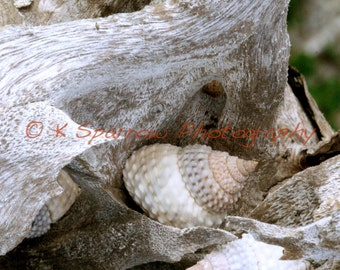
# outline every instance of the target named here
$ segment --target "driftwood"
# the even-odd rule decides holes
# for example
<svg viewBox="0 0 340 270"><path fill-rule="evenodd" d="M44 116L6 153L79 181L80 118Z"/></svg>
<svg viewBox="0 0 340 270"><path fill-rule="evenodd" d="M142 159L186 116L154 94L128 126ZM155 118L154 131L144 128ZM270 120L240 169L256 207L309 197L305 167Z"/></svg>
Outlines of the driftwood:
<svg viewBox="0 0 340 270"><path fill-rule="evenodd" d="M291 68L287 85L289 42L286 26L287 1L175 1L154 1L142 10L128 14L122 13L104 18L89 19L35 27L17 26L4 26L0 32L0 107L1 111L0 194L0 265L6 269L28 268L43 269L51 267L85 269L125 269L151 262L182 263L167 266L179 269L194 264L202 254L194 251L234 240L241 232L234 229L239 224L239 230L251 233L262 241L281 245L287 249L287 256L308 259L317 267L323 264L336 266L339 234L339 184L339 162L337 157L319 165L323 160L338 153L337 138L309 95L303 79ZM231 215L221 229L202 228L180 229L162 225L146 217L127 194L122 181L122 169L131 152L143 145L156 142L184 145L202 143L238 156L259 161L258 169L251 177ZM66 215L52 226L51 230L40 238L26 240L36 215L47 201L62 192L56 181L59 172L64 167L81 189L81 194ZM312 227L324 237L320 247L310 244L314 236L293 238L296 244L292 246L290 233L304 232ZM306 192L285 198L286 192L296 191L295 184ZM216 134L223 128L229 129L226 136L209 136L214 129ZM152 269L152 264L140 268ZM312 165L319 167L302 170ZM99 135L103 130L112 132ZM281 228L276 234L275 225ZM308 193L314 196L311 202Z"/></svg>
<svg viewBox="0 0 340 270"><path fill-rule="evenodd" d="M135 11L150 3L150 0L127 0L123 1L117 0L98 0L94 1L88 0L83 0L79 1L75 0L60 0L56 1L52 0L0 0L0 27L3 26L13 24L38 25L45 25L69 21L91 18L104 17L114 13Z"/></svg>

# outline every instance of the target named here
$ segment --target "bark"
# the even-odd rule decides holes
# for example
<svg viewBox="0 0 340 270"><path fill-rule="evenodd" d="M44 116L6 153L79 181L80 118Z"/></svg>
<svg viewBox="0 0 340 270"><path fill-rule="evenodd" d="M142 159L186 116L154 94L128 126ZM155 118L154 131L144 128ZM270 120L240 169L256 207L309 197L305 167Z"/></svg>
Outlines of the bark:
<svg viewBox="0 0 340 270"><path fill-rule="evenodd" d="M230 214L242 217L251 217L250 225L241 228L251 231L253 224L259 224L256 232L261 241L272 241L267 237L262 236L271 222L283 226L283 231L302 230L304 225L317 226L322 220L321 231L340 237L336 231L338 205L328 206L324 200L328 197L329 187L339 188L328 174L319 174L322 179L317 188L308 180L296 181L307 175L293 176L305 167L320 164L328 150L318 151L320 142L334 150L333 156L338 153L336 136L331 140L333 132L309 95L303 80L297 72L290 71L290 85L287 84L289 41L286 28L286 16L288 1L195 1L154 1L142 10L130 14L121 13L104 18L88 19L35 27L7 26L0 31L1 146L0 159L0 254L0 265L7 269L25 268L125 269L151 262L175 263L182 260L182 264L167 266L179 269L192 264L200 257L193 254L196 250L235 240L231 227L180 229L162 225L146 217L127 194L122 181L122 169L131 152L143 145L157 142L184 145L196 143L206 144L234 155L259 161L259 166L242 192L241 197ZM37 239L25 239L38 212L49 199L61 192L56 180L58 174L65 166L73 179L81 188L81 194L66 215L52 227L48 233ZM297 182L307 188L304 194L314 193L315 197L310 208L308 195L297 198L306 214L296 220L286 215L290 211L288 206L275 220L269 219L279 206L271 198L281 198L281 192L290 192L292 184ZM320 251L309 246L305 249L306 238L299 238L297 244L301 258L312 260L316 265L334 260L336 247L331 240L323 256L309 256ZM116 129L135 130L129 133L123 131L120 138L93 137L100 128L106 131ZM203 132L230 127L227 137L210 138ZM150 131L167 135L161 139L153 137ZM282 188L276 191L278 183L291 177ZM195 129L181 136L181 131L191 126ZM340 168L334 165L335 180ZM283 204L289 205L294 198L290 197ZM331 159L329 164L337 164L337 159ZM283 127L289 133L284 136L282 132ZM276 242L286 247L284 240ZM331 194L338 201L337 193Z"/></svg>

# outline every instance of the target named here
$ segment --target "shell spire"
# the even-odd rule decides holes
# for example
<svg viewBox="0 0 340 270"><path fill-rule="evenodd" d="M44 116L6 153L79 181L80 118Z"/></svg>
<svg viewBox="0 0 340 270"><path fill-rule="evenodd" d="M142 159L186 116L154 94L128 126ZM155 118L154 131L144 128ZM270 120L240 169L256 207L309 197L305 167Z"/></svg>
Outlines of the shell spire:
<svg viewBox="0 0 340 270"><path fill-rule="evenodd" d="M227 213L238 199L248 177L250 173L254 171L257 165L257 161L247 161L220 151L213 151L210 146L200 145L190 145L183 148L167 144L156 144L145 146L133 153L126 163L123 173L125 186L132 197L150 217L166 224L179 227L206 226L212 226L220 224Z"/></svg>

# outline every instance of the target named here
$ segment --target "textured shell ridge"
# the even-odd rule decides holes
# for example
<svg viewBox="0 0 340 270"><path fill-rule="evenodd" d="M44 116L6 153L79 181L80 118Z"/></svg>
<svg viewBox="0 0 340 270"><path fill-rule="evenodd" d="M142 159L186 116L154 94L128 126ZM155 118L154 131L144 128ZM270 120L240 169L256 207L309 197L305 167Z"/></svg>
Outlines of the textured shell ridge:
<svg viewBox="0 0 340 270"><path fill-rule="evenodd" d="M302 260L289 260L291 261L280 260L284 249L279 246L270 245L256 240L249 234L244 234L241 239L236 240L224 245L220 246L210 253L205 256L203 260L200 261L195 265L186 270L200 270L204 269L219 270L274 270L307 270L312 269L309 262Z"/></svg>
<svg viewBox="0 0 340 270"><path fill-rule="evenodd" d="M204 219L210 220L215 218L210 216L202 215L202 209L198 206L190 195L183 182L180 174L177 168L177 159L180 148L172 145L161 145L165 154L159 151L160 145L154 145L149 147L143 147L135 152L126 163L123 173L126 187L132 197L150 217L164 223L180 227L193 226L195 223L204 225ZM147 166L151 158L157 161L157 166ZM190 215L196 216L189 221L184 221L182 217ZM215 222L221 222L222 218L220 217ZM136 175L143 175L143 182L141 177L136 177ZM135 162L140 164L134 167ZM186 205L185 209L182 205Z"/></svg>
<svg viewBox="0 0 340 270"><path fill-rule="evenodd" d="M233 208L233 204L238 198L244 184L239 182L232 178L228 171L229 153L218 151L213 151L210 146L202 145L189 145L184 148L168 144L152 144L154 145L144 146L133 152L131 156L127 160L123 172L123 177L126 188L131 196L148 216L162 223L179 227L206 226L215 226L221 224L228 211ZM231 167L236 169L236 165Z"/></svg>
<svg viewBox="0 0 340 270"><path fill-rule="evenodd" d="M58 196L51 198L46 204L49 210L51 217L52 222L55 222L61 218L69 209L73 204L80 193L80 189L78 186L64 170L62 170L59 175L58 178L58 182L63 189L63 192Z"/></svg>
<svg viewBox="0 0 340 270"><path fill-rule="evenodd" d="M56 196L51 198L39 211L32 224L29 234L25 237L30 238L39 237L47 232L50 228L50 224L54 223L60 219L70 208L73 204L80 193L80 189L76 183L75 183L65 170L61 170L57 178L58 184L64 189L60 194Z"/></svg>
<svg viewBox="0 0 340 270"><path fill-rule="evenodd" d="M229 154L223 152L215 151L210 154L209 159L209 165L213 173L214 177L221 188L221 189L225 191L226 195L231 196L232 194L236 194L242 189L243 185L243 184L236 181L232 178L228 177L230 174L229 170L228 165Z"/></svg>
<svg viewBox="0 0 340 270"><path fill-rule="evenodd" d="M50 214L46 205L44 205L39 211L34 221L33 221L31 229L29 233L26 237L27 238L32 238L39 237L47 232L50 228L51 221Z"/></svg>
<svg viewBox="0 0 340 270"><path fill-rule="evenodd" d="M197 145L185 147L179 154L179 164L178 166L182 176L183 180L186 184L187 188L197 203L200 206L208 211L221 214L230 208L228 194L220 187L219 183L215 180L213 172L209 165L209 157L212 151L210 147L206 146L201 148ZM221 198L222 204L220 202L217 198Z"/></svg>

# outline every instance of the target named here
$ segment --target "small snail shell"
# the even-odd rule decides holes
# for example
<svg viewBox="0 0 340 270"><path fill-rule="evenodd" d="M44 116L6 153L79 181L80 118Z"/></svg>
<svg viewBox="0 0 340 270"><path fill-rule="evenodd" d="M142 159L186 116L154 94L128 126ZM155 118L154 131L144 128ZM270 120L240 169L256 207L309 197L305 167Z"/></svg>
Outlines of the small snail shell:
<svg viewBox="0 0 340 270"><path fill-rule="evenodd" d="M61 170L58 176L57 180L60 185L64 190L61 194L50 199L40 210L32 224L32 227L27 238L31 238L38 237L46 233L50 228L50 224L55 222L61 218L70 208L73 204L80 193L80 189L78 186L64 170Z"/></svg>
<svg viewBox="0 0 340 270"><path fill-rule="evenodd" d="M309 262L302 260L280 260L283 254L284 249L279 246L271 245L257 241L249 234L244 234L241 239L229 243L218 248L209 254L195 265L186 270L267 270L311 270L312 268Z"/></svg>
<svg viewBox="0 0 340 270"><path fill-rule="evenodd" d="M212 226L220 224L228 211L237 200L248 176L255 168L258 162L242 160L225 152L213 151L210 147L203 145L191 145L183 148L167 144L155 144L149 146L145 146L133 153L126 163L123 173L125 186L132 197L150 217L162 223L179 227L206 226Z"/></svg>
<svg viewBox="0 0 340 270"><path fill-rule="evenodd" d="M39 237L44 234L50 229L51 219L50 214L46 205L44 205L39 211L32 224L31 230L30 231L26 238L32 238Z"/></svg>

